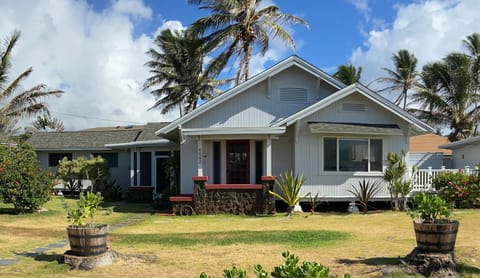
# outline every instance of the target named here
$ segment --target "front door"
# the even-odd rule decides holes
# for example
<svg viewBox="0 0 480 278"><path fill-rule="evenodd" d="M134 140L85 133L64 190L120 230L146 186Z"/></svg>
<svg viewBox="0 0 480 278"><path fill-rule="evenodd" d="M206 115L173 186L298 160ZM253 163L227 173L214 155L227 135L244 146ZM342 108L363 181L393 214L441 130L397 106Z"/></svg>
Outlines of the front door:
<svg viewBox="0 0 480 278"><path fill-rule="evenodd" d="M157 157L156 160L156 187L157 193L164 193L166 189L168 189L170 185L170 179L167 174L168 174L166 170L168 157Z"/></svg>
<svg viewBox="0 0 480 278"><path fill-rule="evenodd" d="M249 140L243 140L241 141L227 141L227 184L249 184L249 160Z"/></svg>

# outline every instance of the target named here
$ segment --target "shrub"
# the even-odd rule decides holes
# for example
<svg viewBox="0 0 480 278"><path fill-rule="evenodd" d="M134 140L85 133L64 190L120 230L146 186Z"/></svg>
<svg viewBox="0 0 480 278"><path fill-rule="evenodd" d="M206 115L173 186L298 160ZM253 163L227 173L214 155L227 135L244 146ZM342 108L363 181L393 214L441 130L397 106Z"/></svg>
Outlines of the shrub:
<svg viewBox="0 0 480 278"><path fill-rule="evenodd" d="M445 199L449 203L454 205L458 208L471 208L478 204L478 198L480 198L480 181L478 176L471 176L461 172L456 173L448 172L439 174L436 178L433 179L432 184L435 189L439 191L439 196Z"/></svg>
<svg viewBox="0 0 480 278"><path fill-rule="evenodd" d="M358 188L352 185L352 189L348 190L347 191L351 193L360 201L362 207L362 211L365 215L368 211L368 203L381 189L381 185L380 180L368 180L368 182L365 178L361 181L359 181Z"/></svg>
<svg viewBox="0 0 480 278"><path fill-rule="evenodd" d="M281 254L284 258L284 264L279 266L275 266L273 271L269 274L274 278L329 278L329 268L318 263L305 261L299 266L299 257L289 253L287 250ZM234 266L230 269L225 269L223 276L225 278L246 278L247 274L246 271ZM258 278L266 278L270 277L260 264L254 265L255 275ZM207 278L211 277L205 273L201 273L198 278ZM351 276L345 273L344 278L350 277Z"/></svg>
<svg viewBox="0 0 480 278"><path fill-rule="evenodd" d="M285 174L280 174L280 179L276 179L275 181L282 193L282 195L272 191L269 191L270 194L285 202L288 206L287 211L287 215L289 218L292 214L295 205L299 202L300 198L300 191L305 181L305 177L302 175L294 175L292 171L288 172L285 172ZM311 194L309 193L306 195L308 196Z"/></svg>
<svg viewBox="0 0 480 278"><path fill-rule="evenodd" d="M445 223L450 221L450 217L452 213L453 208L442 198L436 195L429 195L424 193L416 194L413 199L413 203L416 207L414 211L409 212L410 216L415 219L418 219L422 221L422 223Z"/></svg>
<svg viewBox="0 0 480 278"><path fill-rule="evenodd" d="M19 142L18 145L0 145L0 193L5 203L12 203L16 211L21 213L34 211L38 209L50 199L54 184L54 178L52 173L48 170L42 170L39 166L35 152L32 146L23 142Z"/></svg>
<svg viewBox="0 0 480 278"><path fill-rule="evenodd" d="M60 161L57 170L57 177L65 182L67 191L72 194L81 189L79 181L86 179L92 181L92 187L96 187L99 183L103 181L109 174L109 170L108 166L107 161L100 156L94 157L92 156L88 159L82 156L74 160L70 160L65 157ZM95 188L92 189L96 190Z"/></svg>

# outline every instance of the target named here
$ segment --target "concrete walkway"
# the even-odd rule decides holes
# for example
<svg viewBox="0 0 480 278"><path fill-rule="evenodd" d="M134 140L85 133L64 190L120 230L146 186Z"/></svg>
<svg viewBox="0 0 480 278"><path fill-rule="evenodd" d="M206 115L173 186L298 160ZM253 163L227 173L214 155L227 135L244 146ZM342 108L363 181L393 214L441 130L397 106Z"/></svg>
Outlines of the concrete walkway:
<svg viewBox="0 0 480 278"><path fill-rule="evenodd" d="M63 239L55 243L51 243L43 247L36 248L29 251L24 252L20 253L16 253L15 252L16 256L33 258L38 255L43 254L48 251L55 249L62 248L68 245L69 243L67 239ZM134 224L146 218L150 214L144 213L140 213L142 214L137 214L120 223L109 225L109 232L119 228ZM17 263L17 260L13 259L0 259L0 266L7 266L12 265Z"/></svg>

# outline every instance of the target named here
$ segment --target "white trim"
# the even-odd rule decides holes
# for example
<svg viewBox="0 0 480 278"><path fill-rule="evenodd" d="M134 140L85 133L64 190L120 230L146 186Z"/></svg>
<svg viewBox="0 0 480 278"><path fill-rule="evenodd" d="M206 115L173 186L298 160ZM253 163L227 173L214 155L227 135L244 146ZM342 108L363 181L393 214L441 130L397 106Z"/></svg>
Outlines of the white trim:
<svg viewBox="0 0 480 278"><path fill-rule="evenodd" d="M200 138L198 138L197 141L197 175L199 176L203 176L203 140Z"/></svg>
<svg viewBox="0 0 480 278"><path fill-rule="evenodd" d="M266 147L265 145L266 151L266 158L265 156L266 162L266 166L265 173L267 176L271 176L272 174L272 152L271 137L269 134L266 139Z"/></svg>
<svg viewBox="0 0 480 278"><path fill-rule="evenodd" d="M320 77L332 86L338 89L345 87L345 85L331 76L299 57L294 55L282 61L268 69L252 77L248 80L227 91L221 95L198 107L198 108L158 130L155 134L158 135L168 134L181 125L186 122L209 110L222 103L254 86L276 74L293 66L296 66L300 68L314 76Z"/></svg>
<svg viewBox="0 0 480 278"><path fill-rule="evenodd" d="M475 136L477 137L471 137L463 140L445 144L439 145L438 148L447 149L456 149L457 147L461 147L467 145L478 143L480 142L480 136Z"/></svg>
<svg viewBox="0 0 480 278"><path fill-rule="evenodd" d="M360 134L372 136L404 136L402 131L399 127L393 128L395 127L370 126L364 125L358 125L346 123L309 123L310 132L314 134L345 134L358 135Z"/></svg>
<svg viewBox="0 0 480 278"><path fill-rule="evenodd" d="M175 143L169 140L165 139L156 139L158 140L139 141L123 143L107 144L105 144L105 147L110 148L115 148L134 147L155 146L163 145L164 146L176 145Z"/></svg>
<svg viewBox="0 0 480 278"><path fill-rule="evenodd" d="M256 134L282 134L286 132L286 127L242 127L232 128L192 128L188 129L186 128L182 129L184 135L188 136L221 135L233 135Z"/></svg>

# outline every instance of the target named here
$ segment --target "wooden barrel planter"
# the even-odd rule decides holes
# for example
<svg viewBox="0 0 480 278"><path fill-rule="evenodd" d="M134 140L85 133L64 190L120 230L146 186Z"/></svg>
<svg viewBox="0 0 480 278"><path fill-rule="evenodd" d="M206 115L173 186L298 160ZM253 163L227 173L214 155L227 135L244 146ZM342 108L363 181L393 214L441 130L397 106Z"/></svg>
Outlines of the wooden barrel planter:
<svg viewBox="0 0 480 278"><path fill-rule="evenodd" d="M416 238L417 243L417 247L421 250L428 253L440 252L445 253L454 251L455 243L459 225L459 221L454 221L450 223L444 223L440 224L434 223L419 223L414 221L414 227Z"/></svg>
<svg viewBox="0 0 480 278"><path fill-rule="evenodd" d="M70 245L71 250L70 251L71 254L77 256L94 256L102 254L107 251L107 239L108 225L102 225L93 227L85 226L76 226L70 225L67 229L68 237Z"/></svg>

